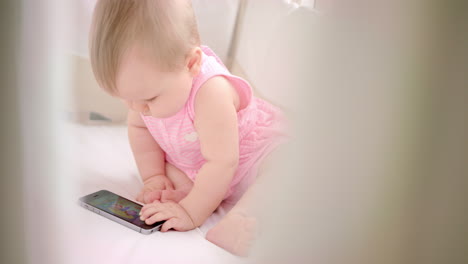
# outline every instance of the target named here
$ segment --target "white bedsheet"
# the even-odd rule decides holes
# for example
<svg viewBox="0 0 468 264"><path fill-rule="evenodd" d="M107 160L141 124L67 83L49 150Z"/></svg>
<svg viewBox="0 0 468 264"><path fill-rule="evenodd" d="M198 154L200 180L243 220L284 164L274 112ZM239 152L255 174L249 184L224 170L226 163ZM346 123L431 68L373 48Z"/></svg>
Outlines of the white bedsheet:
<svg viewBox="0 0 468 264"><path fill-rule="evenodd" d="M170 231L166 233L159 232L149 235L143 235L91 212L74 203L67 217L66 240L65 253L66 263L88 264L95 263L210 263L241 263L247 260L235 256L207 241L204 237L207 231L225 214L226 210L221 206L207 221L202 227L186 232ZM142 186L136 169L128 142L126 128L122 126L85 126L73 124L70 128L70 132L75 140L72 147L75 154L75 164L78 168L74 181L75 187L71 196L76 200L82 196L102 189L106 189L133 200Z"/></svg>

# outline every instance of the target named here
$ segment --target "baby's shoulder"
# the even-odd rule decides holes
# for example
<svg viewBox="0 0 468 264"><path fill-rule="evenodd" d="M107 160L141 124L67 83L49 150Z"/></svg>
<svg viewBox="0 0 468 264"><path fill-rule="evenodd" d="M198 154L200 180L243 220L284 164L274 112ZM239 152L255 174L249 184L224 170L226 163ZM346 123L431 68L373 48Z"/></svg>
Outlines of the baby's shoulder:
<svg viewBox="0 0 468 264"><path fill-rule="evenodd" d="M207 102L214 100L218 100L226 102L232 102L238 111L240 105L240 101L239 96L236 89L232 83L226 78L222 76L214 76L202 84L196 94L195 99L195 104L204 104Z"/></svg>

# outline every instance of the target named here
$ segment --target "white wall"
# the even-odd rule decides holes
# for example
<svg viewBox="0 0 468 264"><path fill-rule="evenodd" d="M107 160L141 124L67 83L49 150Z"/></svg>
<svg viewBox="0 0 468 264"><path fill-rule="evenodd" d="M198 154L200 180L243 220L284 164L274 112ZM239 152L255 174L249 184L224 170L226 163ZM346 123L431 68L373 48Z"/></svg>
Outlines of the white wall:
<svg viewBox="0 0 468 264"><path fill-rule="evenodd" d="M210 46L224 62L226 60L231 42L231 38L235 23L239 1L240 0L192 0L193 7L197 17L200 36L203 44Z"/></svg>
<svg viewBox="0 0 468 264"><path fill-rule="evenodd" d="M244 76L251 82L257 95L277 105L285 107L290 106L294 100L288 92L286 77L288 70L288 56L298 51L299 43L289 43L285 38L291 37L291 32L299 30L298 33L305 34L308 26L314 18L313 13L310 8L310 17L303 20L304 25L295 23L297 7L292 1L285 1L281 0L271 1L259 0L261 1L246 1L246 7L238 38L238 47L235 60L241 69ZM311 36L304 36L305 39Z"/></svg>

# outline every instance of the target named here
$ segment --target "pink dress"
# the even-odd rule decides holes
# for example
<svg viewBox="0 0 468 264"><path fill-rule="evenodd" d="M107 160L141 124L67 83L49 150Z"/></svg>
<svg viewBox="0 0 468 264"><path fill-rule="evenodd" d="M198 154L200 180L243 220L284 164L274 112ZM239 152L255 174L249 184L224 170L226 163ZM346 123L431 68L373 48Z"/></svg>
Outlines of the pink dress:
<svg viewBox="0 0 468 264"><path fill-rule="evenodd" d="M286 140L285 119L281 111L276 107L259 98L253 97L250 85L244 80L231 74L213 51L206 46L202 46L203 54L201 72L193 80L192 88L188 99L183 108L173 116L166 118L159 118L141 115L149 131L165 153L166 161L172 164L184 172L191 180L195 180L198 172L205 162L201 152L197 134L194 125L194 99L199 88L209 79L216 76L222 76L231 82L237 91L240 99L241 109L238 113L239 157L239 164L231 183L229 190L225 195L225 199L231 196L237 200L247 187L254 181L258 171L258 167L263 158L275 148Z"/></svg>

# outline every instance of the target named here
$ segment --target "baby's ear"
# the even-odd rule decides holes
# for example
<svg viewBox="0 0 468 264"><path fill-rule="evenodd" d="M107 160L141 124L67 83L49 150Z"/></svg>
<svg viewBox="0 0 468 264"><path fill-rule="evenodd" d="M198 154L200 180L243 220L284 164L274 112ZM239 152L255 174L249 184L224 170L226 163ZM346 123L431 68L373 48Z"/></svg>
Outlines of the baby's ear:
<svg viewBox="0 0 468 264"><path fill-rule="evenodd" d="M186 60L186 67L193 77L194 76L198 75L200 71L202 58L202 51L200 47L194 47L189 53Z"/></svg>

